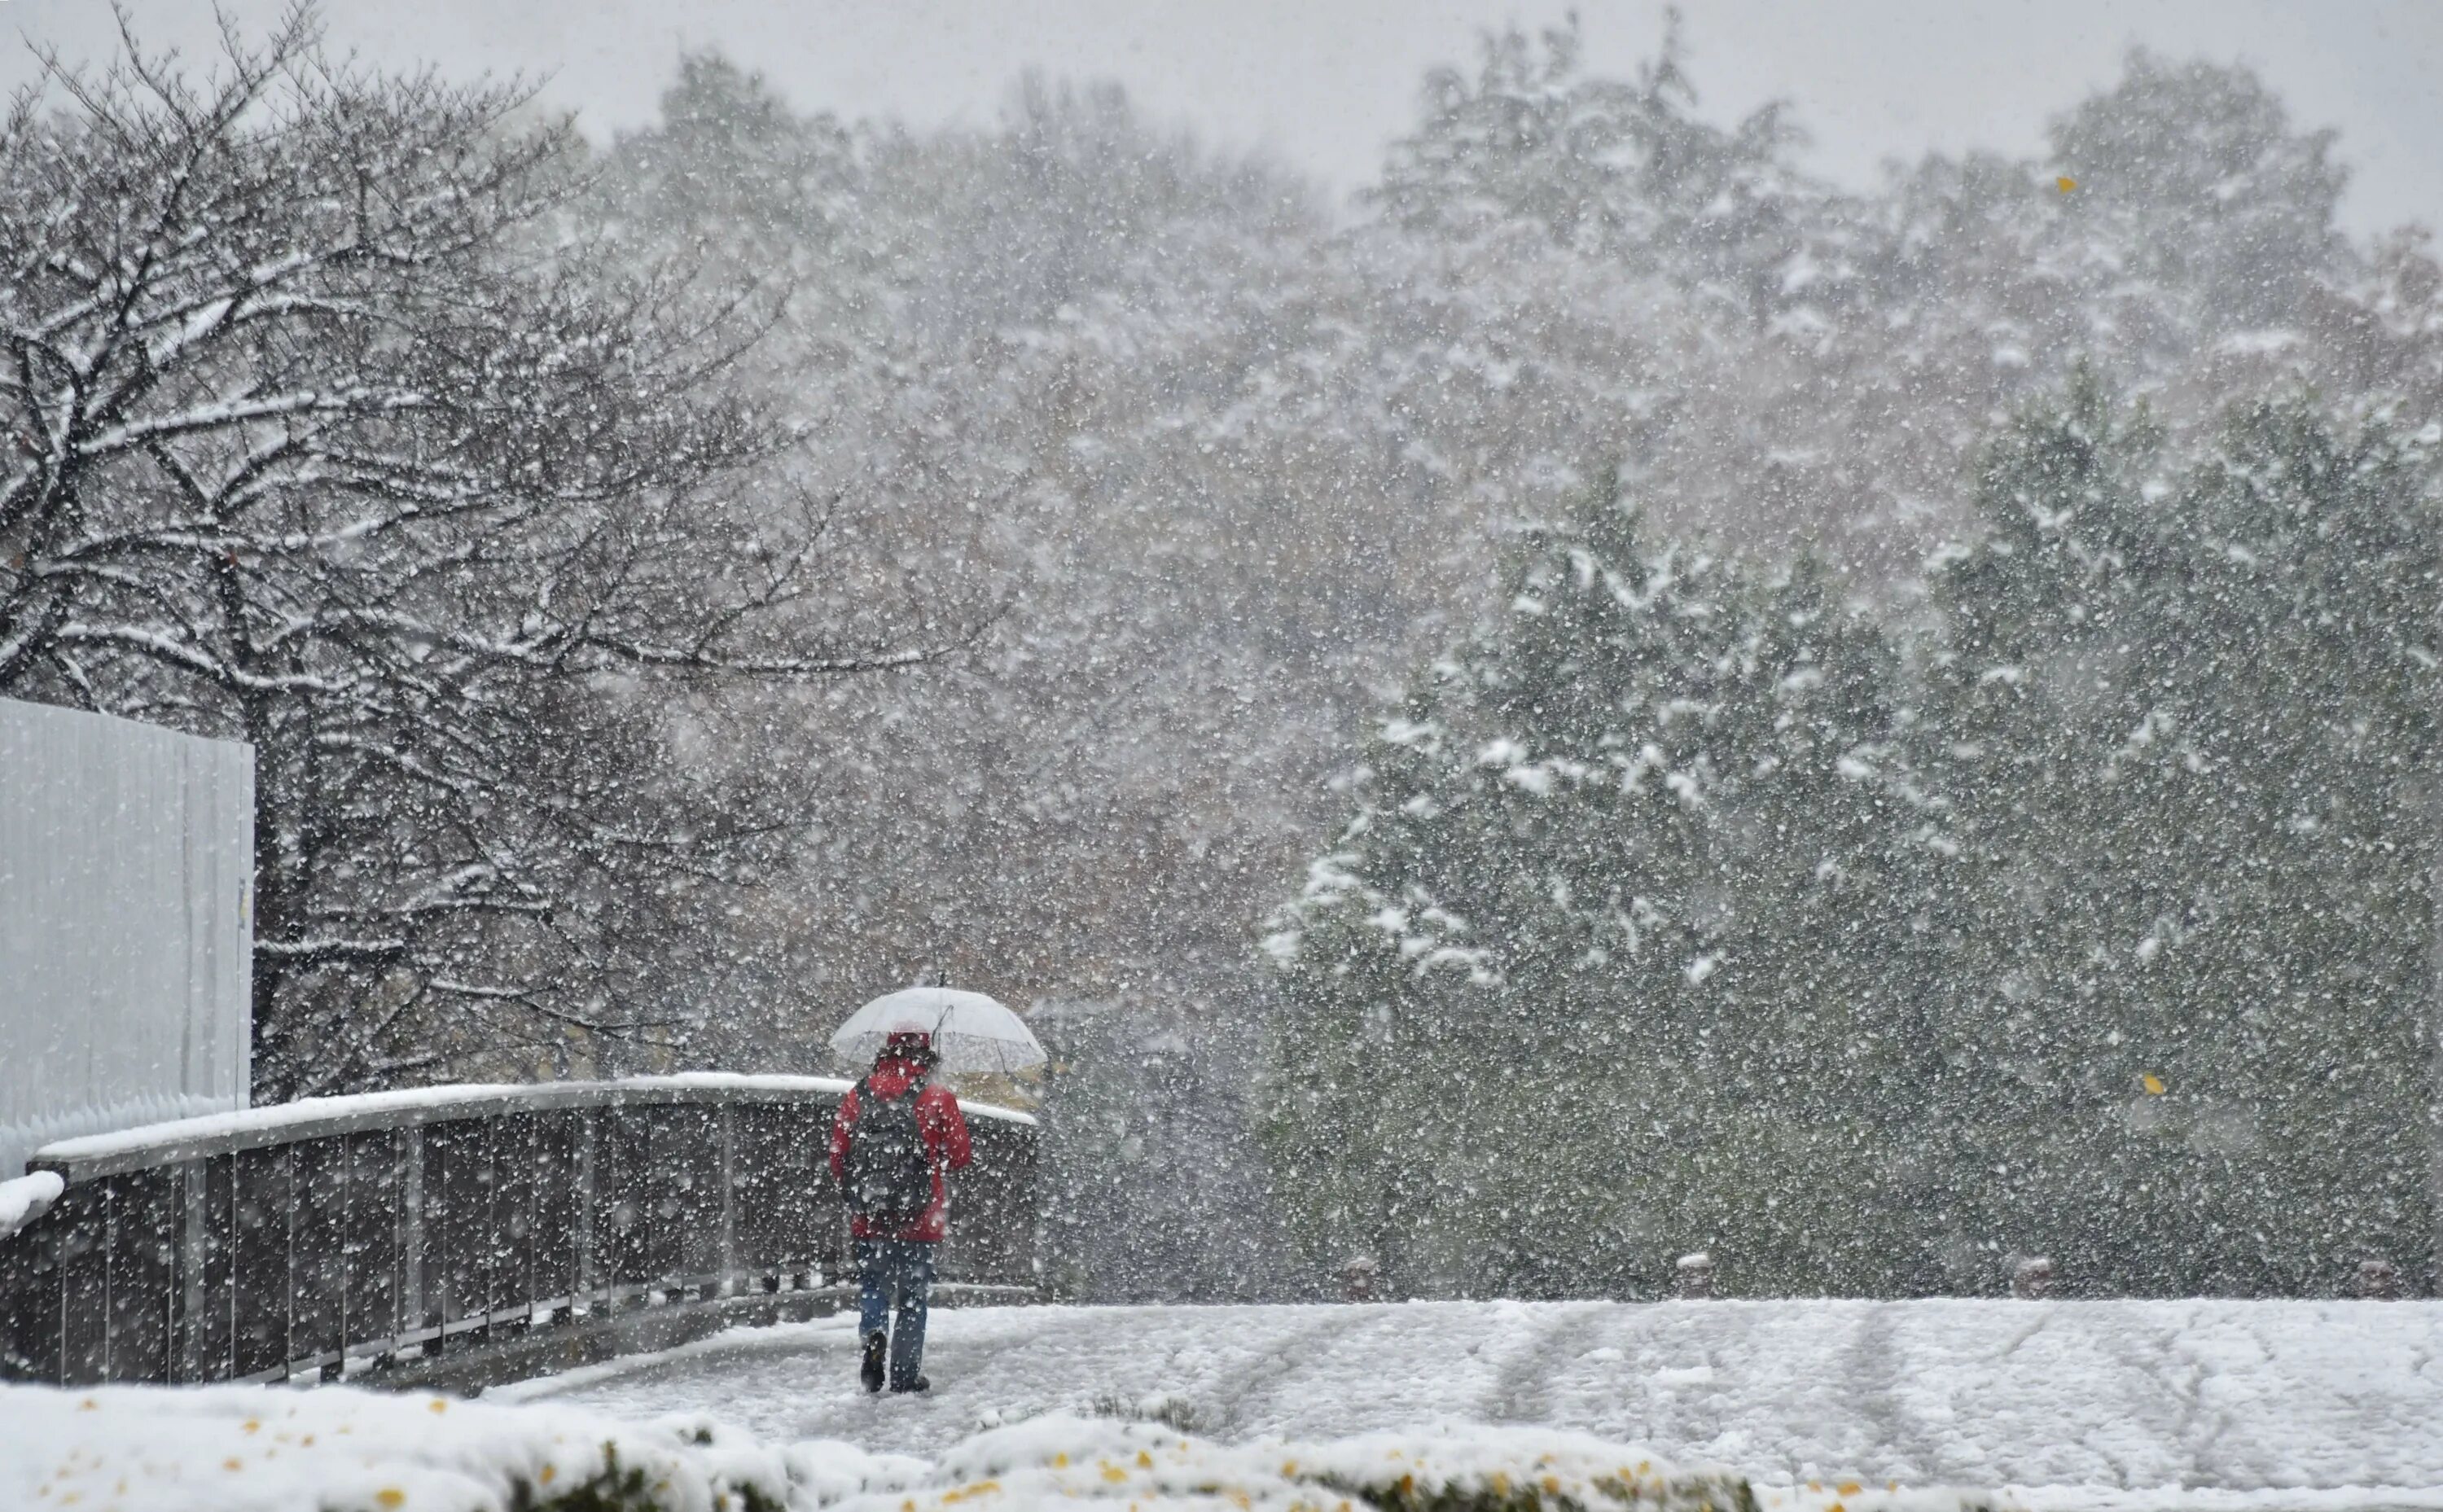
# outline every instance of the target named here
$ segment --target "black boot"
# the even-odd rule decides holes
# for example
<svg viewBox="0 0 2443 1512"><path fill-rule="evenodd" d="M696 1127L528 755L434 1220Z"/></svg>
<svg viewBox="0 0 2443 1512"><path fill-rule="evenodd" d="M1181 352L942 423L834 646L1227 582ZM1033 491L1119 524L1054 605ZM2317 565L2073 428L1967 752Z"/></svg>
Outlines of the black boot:
<svg viewBox="0 0 2443 1512"><path fill-rule="evenodd" d="M868 1393L879 1393L884 1387L887 1345L887 1336L880 1331L864 1336L859 1375L861 1382Z"/></svg>
<svg viewBox="0 0 2443 1512"><path fill-rule="evenodd" d="M894 1385L890 1389L895 1394L926 1394L929 1392L929 1379L920 1374L910 1383L904 1385Z"/></svg>

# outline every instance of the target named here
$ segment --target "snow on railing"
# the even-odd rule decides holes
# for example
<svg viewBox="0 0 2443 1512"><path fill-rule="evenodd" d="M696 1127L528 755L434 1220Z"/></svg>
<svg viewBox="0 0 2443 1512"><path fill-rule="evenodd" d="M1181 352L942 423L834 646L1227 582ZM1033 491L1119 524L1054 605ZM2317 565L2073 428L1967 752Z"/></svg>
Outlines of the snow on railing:
<svg viewBox="0 0 2443 1512"><path fill-rule="evenodd" d="M0 1231L0 1377L59 1382L266 1380L385 1366L505 1343L554 1325L607 1323L648 1309L814 1292L827 1307L849 1263L844 1212L825 1165L829 1121L848 1083L827 1078L694 1073L611 1082L436 1087L299 1102L55 1142L36 1152L33 1179L54 1193L49 1208ZM943 1281L992 1289L1034 1287L1036 1120L1013 1111L966 1102L977 1163L956 1182L952 1237L940 1258Z"/></svg>
<svg viewBox="0 0 2443 1512"><path fill-rule="evenodd" d="M49 1209L64 1190L64 1181L54 1173L46 1171L21 1177L0 1181L0 1240L6 1240L28 1226Z"/></svg>

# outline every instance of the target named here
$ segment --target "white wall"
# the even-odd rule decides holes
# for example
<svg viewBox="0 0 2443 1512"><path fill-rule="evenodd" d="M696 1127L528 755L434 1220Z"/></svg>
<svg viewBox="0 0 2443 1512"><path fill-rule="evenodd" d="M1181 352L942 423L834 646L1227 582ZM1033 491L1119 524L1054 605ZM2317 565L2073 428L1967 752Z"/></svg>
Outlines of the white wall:
<svg viewBox="0 0 2443 1512"><path fill-rule="evenodd" d="M119 719L0 699L0 1180L17 1175L31 1150L52 1139L246 1106L248 1084L253 809L253 752L244 743L201 739Z"/></svg>

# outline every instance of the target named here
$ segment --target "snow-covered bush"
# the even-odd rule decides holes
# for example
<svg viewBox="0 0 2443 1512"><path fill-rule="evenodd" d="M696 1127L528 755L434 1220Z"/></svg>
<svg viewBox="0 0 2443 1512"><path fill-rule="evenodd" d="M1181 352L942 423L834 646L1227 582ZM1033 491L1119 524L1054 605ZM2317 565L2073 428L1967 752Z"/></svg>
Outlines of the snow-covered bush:
<svg viewBox="0 0 2443 1512"><path fill-rule="evenodd" d="M768 1446L696 1415L641 1425L549 1405L506 1406L335 1388L297 1393L250 1388L55 1390L0 1386L0 1490L14 1507L103 1505L142 1512L905 1512L910 1507L1045 1508L1083 1503L1157 1512L1330 1512L1360 1506L1381 1512L1758 1512L1758 1496L1736 1473L1670 1466L1634 1448L1561 1430L1461 1425L1316 1443L1222 1444L1152 1424L1052 1415L973 1434L928 1461L827 1441ZM1773 1494L1776 1512L1961 1512L1992 1499L1849 1483Z"/></svg>

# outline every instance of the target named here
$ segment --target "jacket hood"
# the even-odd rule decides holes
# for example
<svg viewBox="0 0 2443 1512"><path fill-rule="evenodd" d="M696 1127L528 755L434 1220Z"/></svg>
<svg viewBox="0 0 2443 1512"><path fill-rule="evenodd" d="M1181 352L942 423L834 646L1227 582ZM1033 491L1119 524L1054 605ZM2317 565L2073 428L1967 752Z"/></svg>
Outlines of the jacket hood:
<svg viewBox="0 0 2443 1512"><path fill-rule="evenodd" d="M929 1068L921 1062L912 1059L887 1058L878 1061L867 1078L868 1083L878 1095L887 1098L896 1098L910 1084L925 1076Z"/></svg>

